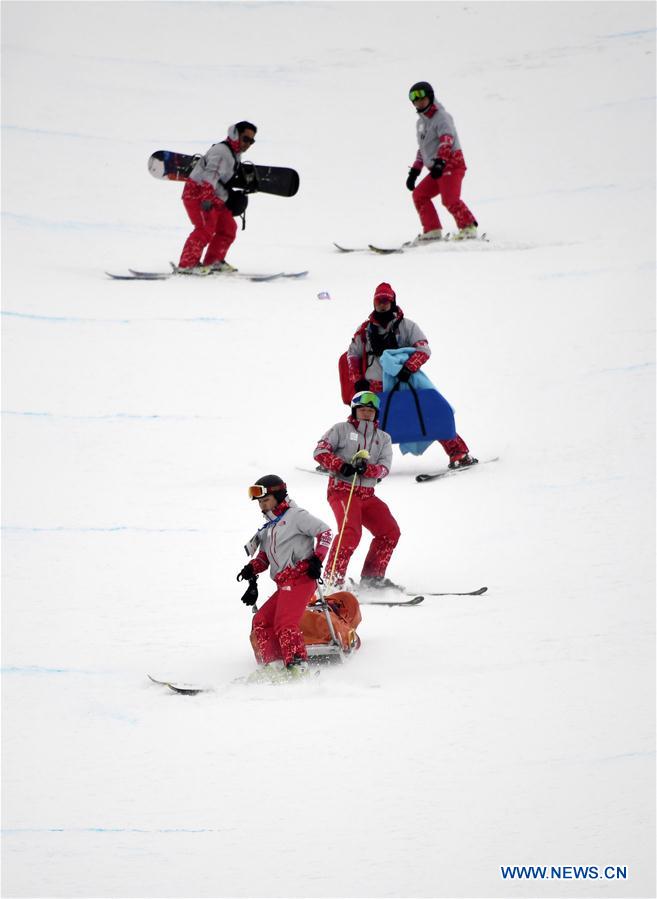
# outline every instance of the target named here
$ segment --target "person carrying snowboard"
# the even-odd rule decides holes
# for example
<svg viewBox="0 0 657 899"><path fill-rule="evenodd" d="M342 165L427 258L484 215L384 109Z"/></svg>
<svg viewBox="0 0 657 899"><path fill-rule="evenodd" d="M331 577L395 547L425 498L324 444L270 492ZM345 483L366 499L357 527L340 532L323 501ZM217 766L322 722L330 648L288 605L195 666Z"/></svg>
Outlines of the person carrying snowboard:
<svg viewBox="0 0 657 899"><path fill-rule="evenodd" d="M339 589L343 587L350 558L360 542L363 526L372 533L373 538L362 569L360 586L367 589L400 588L384 576L390 559L400 537L400 529L386 504L375 495L375 484L389 474L392 458L392 443L389 435L378 427L377 418L380 399L374 393L367 390L356 394L351 401L351 413L346 421L336 423L320 438L314 451L314 458L329 474L327 498L336 518L338 536L334 539L326 566L329 585Z"/></svg>
<svg viewBox="0 0 657 899"><path fill-rule="evenodd" d="M376 287L374 294L374 310L366 321L362 323L354 335L347 352L349 375L354 385L354 391L369 390L380 394L383 390L383 374L380 358L385 350L411 346L415 351L405 362L398 376L400 381L408 382L412 374L418 371L430 357L431 350L426 336L416 323L405 317L402 309L397 306L395 292L389 283L383 282ZM478 460L472 457L464 440L457 433L454 438L439 441L449 457L449 468L458 468L476 464Z"/></svg>
<svg viewBox="0 0 657 899"><path fill-rule="evenodd" d="M177 271L181 273L196 274L207 268L213 271L237 271L226 260L226 255L236 236L237 226L234 217L243 214L249 198L243 193L231 189L231 182L239 172L241 156L255 143L256 126L246 120L229 127L226 139L213 145L194 167L183 190L182 201L194 228L184 244ZM200 267L201 254L206 247L205 257Z"/></svg>
<svg viewBox="0 0 657 899"><path fill-rule="evenodd" d="M299 624L304 612L316 589L316 580L321 577L322 564L331 543L331 530L327 524L296 505L289 497L284 480L276 475L265 475L248 489L249 498L257 501L266 521L245 548L250 556L257 550L255 557L243 567L237 576L237 580L248 580L251 584L241 600L248 605L254 605L257 599L256 576L268 568L277 588L253 617L252 635L257 661L269 669L268 674L280 673L283 677L299 677L305 675L308 669L306 644Z"/></svg>
<svg viewBox="0 0 657 899"><path fill-rule="evenodd" d="M469 209L461 199L461 185L467 168L452 116L435 100L434 91L429 82L416 82L410 89L409 98L419 115L416 125L418 152L406 180L406 186L412 193L414 203L420 218L423 230L417 237L418 241L442 239L442 227L439 216L432 199L440 195L443 205L455 219L458 229L454 239L473 239L477 237L477 222ZM416 182L424 165L430 171L416 188Z"/></svg>

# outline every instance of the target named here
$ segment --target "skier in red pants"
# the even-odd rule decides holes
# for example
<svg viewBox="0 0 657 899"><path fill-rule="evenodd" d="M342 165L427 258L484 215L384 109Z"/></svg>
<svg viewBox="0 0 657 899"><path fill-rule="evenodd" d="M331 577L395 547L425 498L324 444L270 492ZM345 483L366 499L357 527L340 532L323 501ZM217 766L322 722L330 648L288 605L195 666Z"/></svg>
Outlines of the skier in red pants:
<svg viewBox="0 0 657 899"><path fill-rule="evenodd" d="M249 488L249 497L258 501L261 511L267 520L245 548L250 556L258 549L257 555L238 573L237 580L249 580L250 586L242 598L246 605L254 605L257 599L256 576L269 567L277 589L256 613L253 620L252 639L257 661L266 668L263 679L274 676L297 677L305 675L308 669L306 644L299 623L304 612L316 589L316 581L321 575L322 564L331 542L331 530L327 524L296 505L287 495L287 487L281 478L275 475L266 475Z"/></svg>
<svg viewBox="0 0 657 899"><path fill-rule="evenodd" d="M442 239L442 227L439 216L432 199L440 195L442 203L454 218L458 228L455 239L472 239L477 237L477 222L469 209L461 199L461 185L467 168L452 117L435 99L433 88L428 82L417 82L410 89L409 98L418 112L417 131L418 151L406 181L406 186L413 194L413 200L421 221L423 232L416 237L418 241ZM430 172L416 188L415 184L424 165Z"/></svg>
<svg viewBox="0 0 657 899"><path fill-rule="evenodd" d="M339 588L343 586L350 558L360 542L363 526L374 535L361 572L360 586L366 589L399 588L384 575L401 531L387 505L374 494L375 484L389 474L392 457L392 446L390 436L378 428L377 418L380 399L371 391L363 391L353 396L349 418L332 426L320 439L314 452L314 459L330 473L327 498L336 518L338 536L334 540L326 567L330 584Z"/></svg>
<svg viewBox="0 0 657 899"><path fill-rule="evenodd" d="M230 186L231 181L239 172L241 156L255 141L256 126L245 120L230 127L225 140L212 146L205 155L201 157L191 173L183 191L182 200L194 228L184 244L177 271L186 274L204 274L209 271L236 271L234 267L227 263L225 257L236 236L237 228L234 217L240 215L245 211L248 197L239 191L233 191ZM207 248L202 266L200 260L205 246Z"/></svg>

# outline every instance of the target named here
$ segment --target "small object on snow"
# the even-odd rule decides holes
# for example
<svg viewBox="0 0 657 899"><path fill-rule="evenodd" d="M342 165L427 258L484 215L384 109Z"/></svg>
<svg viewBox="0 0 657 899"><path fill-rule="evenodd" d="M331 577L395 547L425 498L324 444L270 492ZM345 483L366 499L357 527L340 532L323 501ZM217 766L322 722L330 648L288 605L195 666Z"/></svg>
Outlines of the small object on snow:
<svg viewBox="0 0 657 899"><path fill-rule="evenodd" d="M321 291L317 294L317 298L320 300L330 300L331 298L330 293L327 291Z"/></svg>

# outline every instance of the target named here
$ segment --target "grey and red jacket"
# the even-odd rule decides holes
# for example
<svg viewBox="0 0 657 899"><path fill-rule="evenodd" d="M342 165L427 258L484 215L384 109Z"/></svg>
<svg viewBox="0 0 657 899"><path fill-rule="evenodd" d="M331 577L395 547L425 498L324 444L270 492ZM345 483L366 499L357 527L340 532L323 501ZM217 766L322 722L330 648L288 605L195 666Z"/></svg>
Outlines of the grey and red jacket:
<svg viewBox="0 0 657 899"><path fill-rule="evenodd" d="M348 477L339 473L341 466L346 462L350 462L357 450L365 449L370 453L368 463L363 475L356 476L355 493L363 497L372 495L377 482L389 474L392 461L392 443L389 434L379 428L376 421L369 422L349 416L347 420L333 425L319 440L314 452L314 459L331 473L329 480L329 492L333 490L350 489L354 476Z"/></svg>
<svg viewBox="0 0 657 899"><path fill-rule="evenodd" d="M443 174L449 174L456 170L467 170L459 138L452 117L443 107L434 102L427 110L419 114L416 125L416 131L418 146L418 151L411 168L421 170L424 164L429 169L437 159L443 159L446 164Z"/></svg>
<svg viewBox="0 0 657 899"><path fill-rule="evenodd" d="M288 499L278 504L272 512L264 513L267 521L256 533L245 546L248 556L258 551L251 563L255 573L260 573L269 568L271 577L279 586L297 579L307 573L308 560L314 553L323 561L330 546L332 534L329 525L298 506L293 500Z"/></svg>
<svg viewBox="0 0 657 899"><path fill-rule="evenodd" d="M347 351L349 372L354 383L365 377L370 383L370 389L377 393L382 390L383 375L380 359L381 353L387 349L402 347L416 347L416 352L410 355L404 366L412 372L418 371L431 355L431 350L425 335L418 325L405 317L401 309L397 307L395 319L385 325L380 325L374 317L374 311L370 316L357 330Z"/></svg>
<svg viewBox="0 0 657 899"><path fill-rule="evenodd" d="M192 192L201 199L212 199L216 197L224 202L228 199L229 194L225 186L231 179L239 167L241 154L233 151L225 142L220 142L213 145L199 160L189 176L188 186L192 189L185 192L188 194ZM193 185L189 185L190 180L196 184Z"/></svg>

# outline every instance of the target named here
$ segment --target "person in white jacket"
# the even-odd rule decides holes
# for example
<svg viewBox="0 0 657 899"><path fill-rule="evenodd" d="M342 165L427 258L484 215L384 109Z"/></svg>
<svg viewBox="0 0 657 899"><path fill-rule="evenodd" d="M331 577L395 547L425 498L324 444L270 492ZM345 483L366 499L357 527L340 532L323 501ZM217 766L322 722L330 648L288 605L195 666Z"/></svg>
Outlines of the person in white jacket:
<svg viewBox="0 0 657 899"><path fill-rule="evenodd" d="M477 237L477 220L461 198L461 186L467 168L452 116L435 99L433 87L427 82L416 82L409 91L409 98L415 107L418 117L416 128L418 147L418 152L407 177L406 186L412 193L415 206L420 218L423 230L417 240L433 240L442 239L442 227L439 215L431 199L440 195L444 206L454 218L459 231L454 235L456 239L472 239ZM424 165L430 172L416 187L416 182Z"/></svg>
<svg viewBox="0 0 657 899"><path fill-rule="evenodd" d="M247 605L254 605L258 596L254 578L268 568L277 589L254 615L252 631L252 642L258 662L265 665L283 664L293 677L307 671L307 653L305 641L299 625L302 616L316 589L316 580L321 577L321 568L331 541L331 531L329 525L298 506L289 498L284 480L276 475L265 475L248 489L249 498L257 501L266 521L246 546L247 553L254 556L237 575L238 580L247 580L252 584L241 599Z"/></svg>
<svg viewBox="0 0 657 899"><path fill-rule="evenodd" d="M364 588L380 588L397 587L385 575L390 559L400 537L400 529L387 504L375 495L375 485L389 474L392 460L392 445L390 436L378 427L379 398L372 391L361 391L352 398L351 413L347 420L335 424L319 439L314 452L314 459L329 475L327 499L334 513L339 534L334 540L326 565L327 578L332 586L340 588L344 583L350 558L360 542L363 526L374 535L362 569L360 585Z"/></svg>
<svg viewBox="0 0 657 899"><path fill-rule="evenodd" d="M233 217L244 213L248 199L244 193L231 190L230 183L239 172L241 157L255 142L256 126L245 120L229 127L227 138L223 141L215 144L201 157L191 173L183 191L182 200L194 228L185 242L177 269L179 273L195 273L198 269L203 251L207 247L202 266L221 271L236 271L224 258L236 237L237 226Z"/></svg>

